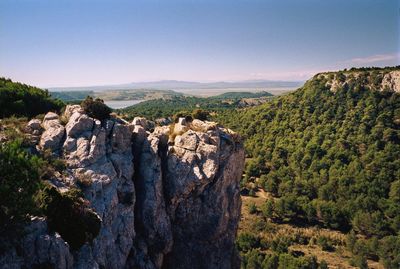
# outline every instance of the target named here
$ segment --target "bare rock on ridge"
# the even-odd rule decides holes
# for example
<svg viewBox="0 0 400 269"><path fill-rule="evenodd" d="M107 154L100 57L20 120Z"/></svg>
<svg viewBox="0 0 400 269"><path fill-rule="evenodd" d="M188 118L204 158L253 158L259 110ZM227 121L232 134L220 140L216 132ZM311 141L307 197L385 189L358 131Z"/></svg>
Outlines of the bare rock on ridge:
<svg viewBox="0 0 400 269"><path fill-rule="evenodd" d="M156 127L152 133L148 132L145 119L137 119L132 125L113 118L101 122L86 115L79 106L67 106L63 118L69 120L65 128L60 124L59 116L49 112L41 123L45 130L40 139L40 148L54 150L67 164L66 176L58 179L63 188L76 187L81 188L85 198L102 220L99 235L90 243L86 243L78 250L72 251L60 236L49 231L45 220L30 227L19 252L12 248L0 258L0 268L19 268L40 265L50 265L56 268L201 268L239 268L234 242L240 216L239 182L244 167L244 149L239 137L230 131L219 126L215 123L196 120L189 122L181 120L173 126Z"/></svg>

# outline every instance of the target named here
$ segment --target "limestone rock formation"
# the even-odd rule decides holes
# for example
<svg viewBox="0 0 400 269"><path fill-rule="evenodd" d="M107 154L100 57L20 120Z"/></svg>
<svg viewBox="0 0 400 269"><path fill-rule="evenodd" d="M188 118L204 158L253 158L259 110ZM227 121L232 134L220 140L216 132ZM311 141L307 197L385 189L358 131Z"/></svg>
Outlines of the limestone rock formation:
<svg viewBox="0 0 400 269"><path fill-rule="evenodd" d="M343 88L347 85L353 85L352 81L357 80L357 85L361 85L364 87L374 90L383 91L387 91L400 92L400 71L398 70L389 71L381 70L370 71L372 72L362 71L347 71L341 72L339 79L338 73L321 73L315 76L327 79L326 86L329 87L332 92L336 92L339 88Z"/></svg>
<svg viewBox="0 0 400 269"><path fill-rule="evenodd" d="M187 123L183 118L173 126L156 127L151 134L148 129L149 123L143 118L137 118L131 125L115 118L101 122L86 115L79 106L67 106L63 117L69 121L64 128L60 122L59 115L48 113L41 124L44 129L39 145L41 149L49 149L67 162L67 175L57 179L57 185L67 189L74 186L82 189L85 197L102 220L100 233L91 243L87 243L74 252L60 236L47 230L46 221L41 219L39 223L28 229L22 253L11 250L0 258L0 268L16 268L49 265L59 268L234 268L239 266L234 246L234 242L240 214L239 181L244 167L244 150L240 139L236 134L213 123L196 120ZM37 122L32 122L30 128L39 129Z"/></svg>
<svg viewBox="0 0 400 269"><path fill-rule="evenodd" d="M42 125L45 130L42 135L40 141L40 147L43 149L48 149L52 151L54 151L58 150L62 142L65 132L65 128L61 124L58 115L52 112L50 112L45 115Z"/></svg>
<svg viewBox="0 0 400 269"><path fill-rule="evenodd" d="M393 91L398 92L400 92L400 71L396 70L398 71L393 71L388 73L384 75L382 82L382 89L393 89Z"/></svg>

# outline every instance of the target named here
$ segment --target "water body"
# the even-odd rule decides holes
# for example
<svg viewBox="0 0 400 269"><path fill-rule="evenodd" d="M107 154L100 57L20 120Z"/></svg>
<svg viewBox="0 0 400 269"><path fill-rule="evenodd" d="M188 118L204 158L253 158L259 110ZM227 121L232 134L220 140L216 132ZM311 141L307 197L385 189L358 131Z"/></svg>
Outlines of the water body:
<svg viewBox="0 0 400 269"><path fill-rule="evenodd" d="M105 104L113 109L119 109L134 105L135 105L145 100L111 100L109 101L104 101Z"/></svg>

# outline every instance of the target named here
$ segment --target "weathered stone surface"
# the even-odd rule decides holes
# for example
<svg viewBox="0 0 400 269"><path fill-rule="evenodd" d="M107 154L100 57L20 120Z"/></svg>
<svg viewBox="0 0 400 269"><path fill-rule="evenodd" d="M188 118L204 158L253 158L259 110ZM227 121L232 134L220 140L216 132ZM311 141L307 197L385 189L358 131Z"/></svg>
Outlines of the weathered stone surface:
<svg viewBox="0 0 400 269"><path fill-rule="evenodd" d="M0 268L42 268L39 266L49 265L56 269L73 268L73 257L69 250L69 246L57 233L53 234L49 234L47 224L45 220L46 219L34 217L25 230L27 236L22 240L20 248L22 251L21 255L17 255L15 249L11 249L4 255L0 256Z"/></svg>
<svg viewBox="0 0 400 269"><path fill-rule="evenodd" d="M65 109L64 116L65 116L67 120L69 120L73 113L77 112L79 113L83 113L83 109L79 106L81 105L67 105Z"/></svg>
<svg viewBox="0 0 400 269"><path fill-rule="evenodd" d="M65 128L61 124L59 120L59 116L52 112L48 112L45 116L42 124L45 130L42 135L40 141L40 147L43 149L49 149L54 152L58 151L60 148L62 144L62 140L64 136L65 132Z"/></svg>
<svg viewBox="0 0 400 269"><path fill-rule="evenodd" d="M33 133L35 131L41 131L42 129L41 125L41 121L38 119L33 119L28 122L27 127L28 132Z"/></svg>
<svg viewBox="0 0 400 269"><path fill-rule="evenodd" d="M348 71L342 72L342 78L339 80L336 75L332 78L329 77L334 75L331 73L321 73L316 76L322 78L323 77L328 80L326 86L330 88L330 91L335 92L340 88L344 88L354 83L355 82L351 83L351 80L360 79L358 82L359 85L371 90L384 91L389 91L400 92L400 71L396 70L391 71L379 70L374 70L368 76L368 72L356 71ZM379 83L379 76L381 80Z"/></svg>
<svg viewBox="0 0 400 269"><path fill-rule="evenodd" d="M49 232L44 219L29 231L22 247L24 251L18 254L14 248L0 258L0 268L12 268L31 267L37 263L54 265L59 268L234 268L238 266L234 246L234 241L240 215L239 181L244 166L244 151L241 143L236 135L230 131L219 127L214 123L195 120L188 124L182 118L171 132L170 126L156 127L152 133L146 130L144 119L137 119L132 126L120 120L110 119L103 122L89 118L78 106L69 106L66 111L64 117L69 119L65 129L60 124L57 115L50 114L46 115L43 125L46 129L41 139L47 141L47 136L54 134L56 130L62 129L62 135L54 149L62 147L61 156L66 161L68 168L68 184L54 184L64 188L73 185L82 189L85 197L102 220L100 232L93 242L86 244L76 251L72 252L62 238Z"/></svg>
<svg viewBox="0 0 400 269"><path fill-rule="evenodd" d="M148 128L148 122L146 118L142 117L135 117L132 122L133 125L138 125L143 127L143 128L147 130Z"/></svg>
<svg viewBox="0 0 400 269"><path fill-rule="evenodd" d="M384 75L382 82L382 90L386 90L388 89L396 92L400 92L400 71L392 71Z"/></svg>
<svg viewBox="0 0 400 269"><path fill-rule="evenodd" d="M164 268L238 268L234 247L235 235L240 216L240 206L239 181L244 163L244 152L241 144L236 143L231 136L221 136L220 131L208 135L213 139L207 139L205 135L199 134L200 142L196 149L196 158L187 148L180 159L172 154L168 156L167 189L169 194L170 208L172 223L174 244L171 252L166 255ZM220 141L216 146L213 142Z"/></svg>
<svg viewBox="0 0 400 269"><path fill-rule="evenodd" d="M69 120L66 126L66 130L67 136L72 137L76 137L85 132L89 132L93 129L94 120L85 114L82 114L78 112L74 112L69 119Z"/></svg>

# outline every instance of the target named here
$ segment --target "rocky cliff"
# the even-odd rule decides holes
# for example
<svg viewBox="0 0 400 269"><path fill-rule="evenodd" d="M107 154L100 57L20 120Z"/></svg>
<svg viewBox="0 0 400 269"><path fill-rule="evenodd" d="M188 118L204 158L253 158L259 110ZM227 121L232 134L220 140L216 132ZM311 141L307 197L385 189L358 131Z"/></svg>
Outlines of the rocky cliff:
<svg viewBox="0 0 400 269"><path fill-rule="evenodd" d="M244 149L236 134L213 123L196 120L187 123L183 118L172 127L156 127L152 133L147 130L147 120L137 117L131 124L115 118L101 122L86 115L79 106L67 106L65 113L61 117L53 113L48 113L41 122L34 120L28 124L28 128L37 140L39 150L51 151L66 161L67 172L51 181L62 192L73 187L81 188L85 198L101 220L100 232L94 240L73 251L58 233L50 233L45 218L34 218L20 247L9 251L0 258L0 268L40 268L46 266L50 268L219 268L234 268L238 266L234 243L240 212L239 182L244 164Z"/></svg>
<svg viewBox="0 0 400 269"><path fill-rule="evenodd" d="M363 87L367 88L371 90L384 91L389 91L400 92L400 70L375 69L370 71L350 71L330 72L318 74L315 76L318 78L323 78L327 80L326 84L330 89L331 91L336 92L339 88L348 87L353 87L356 85L359 87Z"/></svg>

